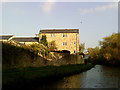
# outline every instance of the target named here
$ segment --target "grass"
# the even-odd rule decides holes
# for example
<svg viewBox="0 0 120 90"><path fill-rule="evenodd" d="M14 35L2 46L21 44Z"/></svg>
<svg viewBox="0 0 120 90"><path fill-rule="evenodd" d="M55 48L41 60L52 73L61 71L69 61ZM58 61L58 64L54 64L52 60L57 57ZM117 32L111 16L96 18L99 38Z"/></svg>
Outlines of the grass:
<svg viewBox="0 0 120 90"><path fill-rule="evenodd" d="M32 85L32 86L38 83L43 83L50 82L56 79L61 78L65 76L67 76L80 73L81 72L85 71L92 68L94 66L91 64L78 64L74 65L70 65L56 66L52 66L38 67L32 68L34 67L24 68L19 68L15 69L3 70L3 81L2 85L3 83L3 88L7 87L11 88L9 87L16 87L14 86L21 87L27 85L33 84Z"/></svg>

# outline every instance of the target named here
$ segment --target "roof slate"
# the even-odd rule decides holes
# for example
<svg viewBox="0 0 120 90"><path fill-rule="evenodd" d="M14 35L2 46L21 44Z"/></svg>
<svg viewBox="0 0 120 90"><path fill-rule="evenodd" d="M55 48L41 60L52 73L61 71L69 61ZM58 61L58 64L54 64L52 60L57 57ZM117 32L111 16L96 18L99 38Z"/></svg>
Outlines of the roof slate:
<svg viewBox="0 0 120 90"><path fill-rule="evenodd" d="M47 29L43 30L40 30L39 34L40 33L79 33L79 29Z"/></svg>
<svg viewBox="0 0 120 90"><path fill-rule="evenodd" d="M13 38L12 40L20 42L38 42L39 40L39 38L35 37L15 37L17 38Z"/></svg>
<svg viewBox="0 0 120 90"><path fill-rule="evenodd" d="M0 40L6 40L10 39L13 35L0 35Z"/></svg>

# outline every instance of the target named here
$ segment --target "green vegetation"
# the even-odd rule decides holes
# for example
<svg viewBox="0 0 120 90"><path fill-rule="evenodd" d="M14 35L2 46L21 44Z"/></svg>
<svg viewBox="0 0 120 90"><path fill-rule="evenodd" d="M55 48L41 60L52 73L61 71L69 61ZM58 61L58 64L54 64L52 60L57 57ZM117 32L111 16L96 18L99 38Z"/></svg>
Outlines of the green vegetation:
<svg viewBox="0 0 120 90"><path fill-rule="evenodd" d="M50 65L58 65L56 66L71 64L75 64L76 60L76 56L72 55L70 55L70 52L65 50L63 51L58 51L50 52L50 51L49 47L44 46L43 44L39 44L25 45L19 45L13 42L3 42L2 45L2 65L3 63L2 68L5 69L15 68L32 67L38 67ZM82 58L79 58L79 62L81 59Z"/></svg>
<svg viewBox="0 0 120 90"><path fill-rule="evenodd" d="M57 46L55 41L52 41L48 43L48 47L50 51L56 51L57 50Z"/></svg>
<svg viewBox="0 0 120 90"><path fill-rule="evenodd" d="M47 66L43 67L31 68L33 67L29 68L20 68L14 69L4 70L2 74L3 74L3 87L8 87L8 88L13 86L14 87L18 85L19 87L23 87L21 86L24 85L32 83L32 85L35 84L40 83L38 84L43 83L47 83L49 80L52 81L55 79L66 76L79 73L87 70L93 68L91 67L95 67L91 64L78 64L74 65L70 65L54 66Z"/></svg>
<svg viewBox="0 0 120 90"><path fill-rule="evenodd" d="M87 70L93 67L93 65L91 64L85 64L87 65L81 64L75 64L76 61L75 56L70 56L70 52L65 50L56 52L56 51L55 50L57 49L55 41L48 43L46 39L46 36L43 35L39 44L25 45L20 45L15 42L12 41L8 42L2 42L2 60L3 66L2 64L3 69L2 73L3 79L3 87L15 87L20 86L18 87L24 86L24 85L33 83L35 84L38 82L42 83L44 82L48 82L48 80L52 81L52 80L66 76L79 73L83 71ZM47 60L48 58L52 59L53 61L49 61ZM55 66L46 66L48 65L57 65ZM51 53L50 51L55 51ZM54 55L54 59L56 60L53 60L53 57ZM59 58L60 57L62 58ZM58 59L60 60L57 60ZM73 65L74 64L76 65Z"/></svg>
<svg viewBox="0 0 120 90"><path fill-rule="evenodd" d="M44 46L48 46L48 43L46 35L42 35L41 40L40 38L40 43L44 45Z"/></svg>
<svg viewBox="0 0 120 90"><path fill-rule="evenodd" d="M27 48L33 52L38 55L38 54L44 57L48 55L50 52L48 48L42 44L34 44L27 46L25 44L24 48Z"/></svg>
<svg viewBox="0 0 120 90"><path fill-rule="evenodd" d="M101 40L100 43L100 47L92 48L88 48L88 51L90 56L89 60L92 62L100 64L104 64L117 65L119 66L120 62L120 54L119 56L120 52L120 48L119 37L120 34L119 33L115 33L110 36L104 37L102 42Z"/></svg>
<svg viewBox="0 0 120 90"><path fill-rule="evenodd" d="M45 59L41 58L49 54L49 52L48 47L47 49L44 45L40 44L33 44L28 46L26 45L20 45L22 46L13 43L11 42L3 42L2 45L2 57L3 69L6 68L14 68L25 67L29 67L33 65L33 63L41 60L41 64L39 63L40 65L45 62ZM39 60L36 59L38 56Z"/></svg>
<svg viewBox="0 0 120 90"><path fill-rule="evenodd" d="M94 47L96 48L88 48L89 58L88 62L90 62L94 64L98 64L104 60L104 57L103 57L99 47Z"/></svg>

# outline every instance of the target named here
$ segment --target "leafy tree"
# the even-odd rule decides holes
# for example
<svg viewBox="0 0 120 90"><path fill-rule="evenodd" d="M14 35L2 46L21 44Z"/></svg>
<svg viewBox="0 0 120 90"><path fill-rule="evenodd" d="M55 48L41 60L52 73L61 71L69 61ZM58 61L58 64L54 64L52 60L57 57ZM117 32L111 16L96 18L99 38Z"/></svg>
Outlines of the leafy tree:
<svg viewBox="0 0 120 90"><path fill-rule="evenodd" d="M95 63L100 63L103 58L102 57L101 50L98 46L94 48L88 48L87 51L88 49L89 58L90 62Z"/></svg>
<svg viewBox="0 0 120 90"><path fill-rule="evenodd" d="M95 61L95 63L104 64L108 64L119 65L120 63L120 54L119 56L120 52L120 45L118 36L120 35L119 33L114 33L110 36L104 37L102 42L101 40L100 42L100 47L90 48L88 48L89 58L90 61L94 63Z"/></svg>
<svg viewBox="0 0 120 90"><path fill-rule="evenodd" d="M116 64L120 63L120 54L119 56L120 50L120 45L118 36L120 35L119 33L114 33L110 36L105 37L104 36L103 41L100 41L101 51L102 53L104 58L111 64Z"/></svg>
<svg viewBox="0 0 120 90"><path fill-rule="evenodd" d="M44 46L48 46L48 43L46 35L42 35L41 40L40 38L40 43L44 45Z"/></svg>
<svg viewBox="0 0 120 90"><path fill-rule="evenodd" d="M38 55L38 54L43 56L44 57L48 55L49 53L49 51L47 47L42 44L32 44L28 47L25 48L29 48L30 51L33 52Z"/></svg>
<svg viewBox="0 0 120 90"><path fill-rule="evenodd" d="M57 46L55 41L52 41L48 43L48 47L50 51L54 51L57 50Z"/></svg>

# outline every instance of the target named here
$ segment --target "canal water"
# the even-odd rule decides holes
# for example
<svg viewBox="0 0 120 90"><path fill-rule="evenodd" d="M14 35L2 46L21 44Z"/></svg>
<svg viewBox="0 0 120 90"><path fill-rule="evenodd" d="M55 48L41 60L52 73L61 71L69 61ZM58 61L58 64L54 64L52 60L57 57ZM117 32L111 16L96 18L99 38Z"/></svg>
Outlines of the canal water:
<svg viewBox="0 0 120 90"><path fill-rule="evenodd" d="M87 71L76 75L65 77L62 79L61 80L52 82L48 84L42 85L41 85L36 89L39 90L41 89L39 88L120 88L120 68L113 67L109 66L96 65L95 67L90 70Z"/></svg>

